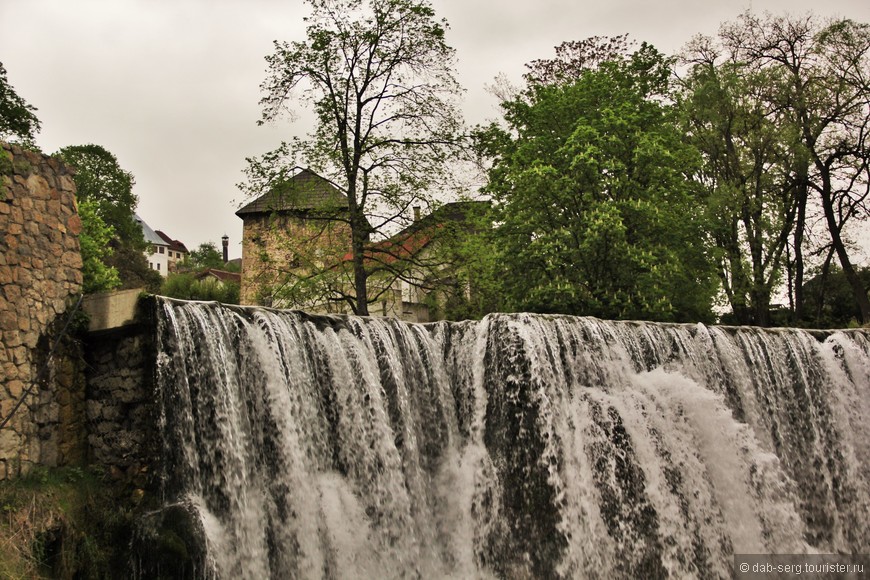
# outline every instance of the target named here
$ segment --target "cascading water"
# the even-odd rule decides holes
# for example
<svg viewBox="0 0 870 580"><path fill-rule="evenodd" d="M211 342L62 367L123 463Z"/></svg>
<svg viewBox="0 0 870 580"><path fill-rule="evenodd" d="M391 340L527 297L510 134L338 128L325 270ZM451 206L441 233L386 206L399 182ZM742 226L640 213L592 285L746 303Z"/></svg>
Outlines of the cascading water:
<svg viewBox="0 0 870 580"><path fill-rule="evenodd" d="M534 315L492 315L479 322L414 325L388 319L322 316L160 299L157 378L164 446L164 493L167 502L187 505L205 534L205 578L494 578L731 577L734 553L869 553L870 543L870 344L866 331L833 332L821 337L804 331L600 321L596 319Z"/></svg>

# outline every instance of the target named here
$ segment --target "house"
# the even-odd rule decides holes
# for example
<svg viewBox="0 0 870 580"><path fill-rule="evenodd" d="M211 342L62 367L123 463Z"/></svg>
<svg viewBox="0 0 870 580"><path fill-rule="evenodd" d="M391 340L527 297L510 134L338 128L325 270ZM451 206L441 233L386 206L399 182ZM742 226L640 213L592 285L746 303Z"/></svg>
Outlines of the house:
<svg viewBox="0 0 870 580"><path fill-rule="evenodd" d="M443 319L446 302L467 294L469 290L457 277L457 263L449 248L479 225L479 220L491 206L487 201L460 201L446 203L421 218L418 208L414 208L414 221L407 227L387 239L372 246L371 252L382 263L403 263L402 276L392 281L392 292L385 293L389 302L380 304L384 313L410 322L427 322ZM372 282L377 285L377 276L373 276Z"/></svg>
<svg viewBox="0 0 870 580"><path fill-rule="evenodd" d="M134 214L134 218L142 228L144 240L149 244L145 254L150 268L157 271L165 277L171 272L175 271L176 264L184 258L188 252L184 244L177 240L174 240L161 231L152 229L140 216Z"/></svg>
<svg viewBox="0 0 870 580"><path fill-rule="evenodd" d="M353 287L350 226L347 222L348 200L331 182L306 169L299 169L291 178L239 209L236 213L243 221L241 303L295 308L324 313L348 313L348 305L339 297ZM368 279L369 296L376 299L369 306L369 315L394 317L409 321L426 322L440 317L438 305L457 290L449 271L450 264L437 262L443 258L436 250L440 241L448 239L470 221L470 215L486 202L456 202L446 204L423 218L415 207L415 219L412 224L387 239L368 245L366 259L373 272Z"/></svg>
<svg viewBox="0 0 870 580"><path fill-rule="evenodd" d="M213 268L209 268L196 274L195 277L198 280L203 280L210 279L214 280L219 284L231 283L240 284L241 282L241 274L237 272L232 272Z"/></svg>
<svg viewBox="0 0 870 580"><path fill-rule="evenodd" d="M165 242L166 246L165 252L167 256L168 264L168 272L174 272L176 269L176 264L184 259L189 252L184 244L178 240L173 239L160 230L156 230L155 233ZM160 252L160 246L156 249Z"/></svg>

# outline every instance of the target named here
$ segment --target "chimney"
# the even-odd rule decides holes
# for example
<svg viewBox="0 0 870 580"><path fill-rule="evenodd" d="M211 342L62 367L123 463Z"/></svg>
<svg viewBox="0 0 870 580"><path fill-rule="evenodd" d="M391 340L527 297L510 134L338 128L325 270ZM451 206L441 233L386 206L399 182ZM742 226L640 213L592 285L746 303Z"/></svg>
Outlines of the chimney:
<svg viewBox="0 0 870 580"><path fill-rule="evenodd" d="M415 222L419 220L420 218L421 207L419 206L413 206L413 218Z"/></svg>
<svg viewBox="0 0 870 580"><path fill-rule="evenodd" d="M225 264L229 261L228 256L228 249L229 239L228 235L224 234L222 238L223 256L223 261Z"/></svg>

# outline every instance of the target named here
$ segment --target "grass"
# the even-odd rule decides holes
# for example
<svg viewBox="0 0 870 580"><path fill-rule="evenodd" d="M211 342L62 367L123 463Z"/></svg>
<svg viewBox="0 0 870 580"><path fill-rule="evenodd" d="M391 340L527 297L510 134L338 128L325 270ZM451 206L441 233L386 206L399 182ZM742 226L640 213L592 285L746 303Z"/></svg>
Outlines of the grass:
<svg viewBox="0 0 870 580"><path fill-rule="evenodd" d="M124 563L132 527L134 505L120 496L121 490L108 483L99 471L74 467L54 469L38 468L27 476L14 481L0 482L0 579L56 578L99 579L112 577Z"/></svg>

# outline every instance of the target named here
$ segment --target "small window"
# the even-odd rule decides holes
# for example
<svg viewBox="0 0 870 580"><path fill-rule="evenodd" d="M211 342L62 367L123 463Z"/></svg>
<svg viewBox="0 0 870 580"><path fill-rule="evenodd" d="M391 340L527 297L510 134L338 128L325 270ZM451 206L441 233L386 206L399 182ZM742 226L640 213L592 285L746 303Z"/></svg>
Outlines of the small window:
<svg viewBox="0 0 870 580"><path fill-rule="evenodd" d="M159 253L162 254L164 253L165 249L164 247L160 246L158 250Z"/></svg>
<svg viewBox="0 0 870 580"><path fill-rule="evenodd" d="M156 263L156 270L159 271L160 271L160 263Z"/></svg>

